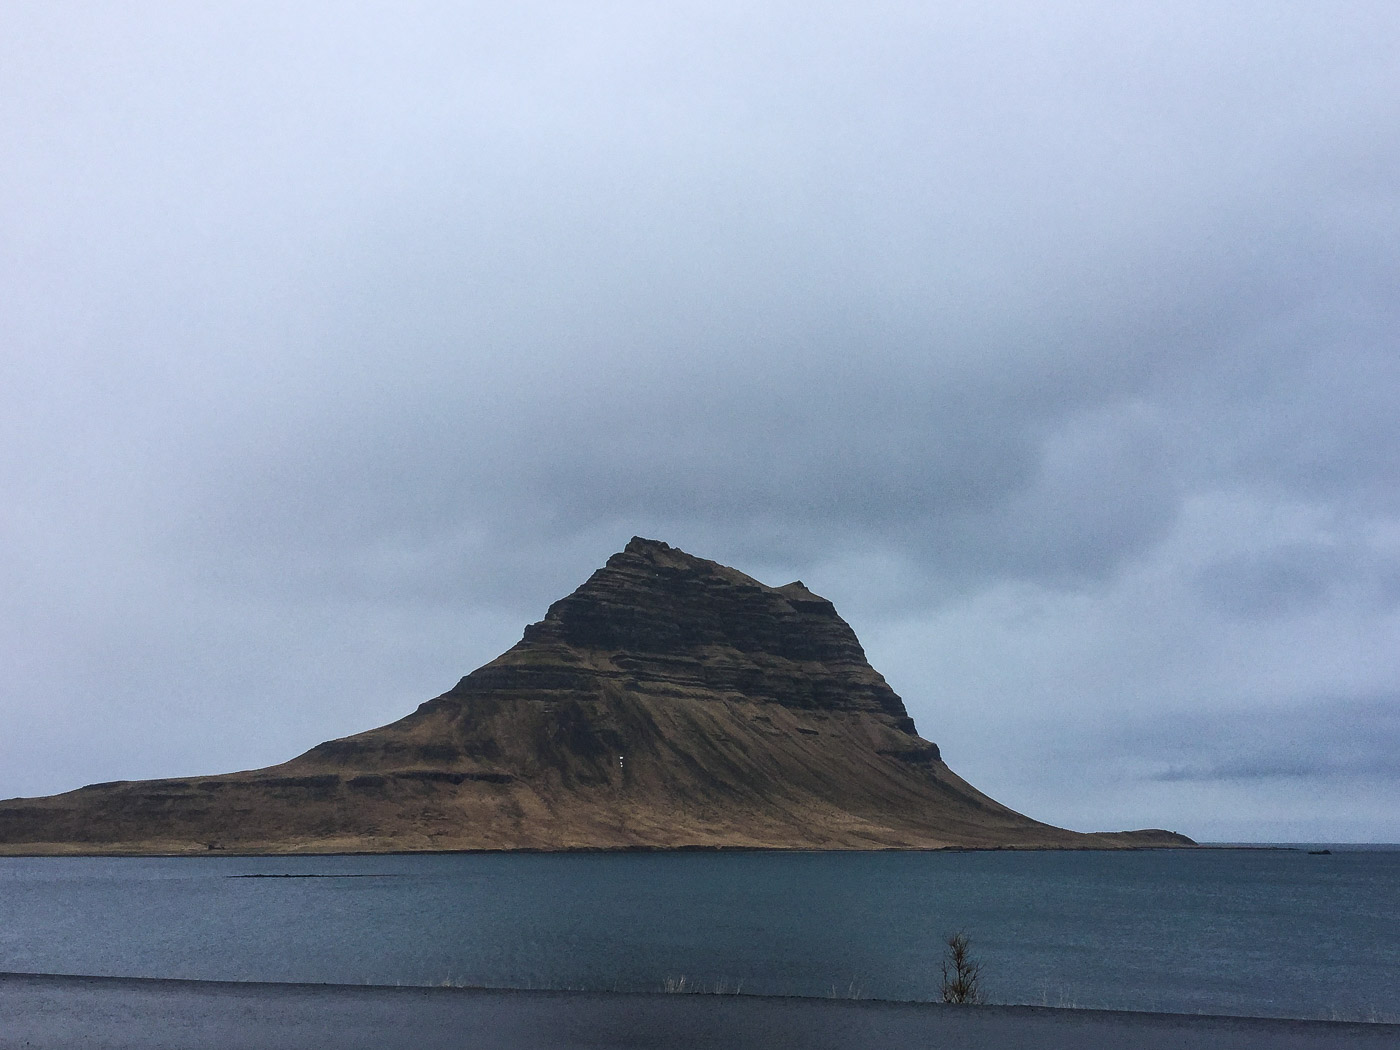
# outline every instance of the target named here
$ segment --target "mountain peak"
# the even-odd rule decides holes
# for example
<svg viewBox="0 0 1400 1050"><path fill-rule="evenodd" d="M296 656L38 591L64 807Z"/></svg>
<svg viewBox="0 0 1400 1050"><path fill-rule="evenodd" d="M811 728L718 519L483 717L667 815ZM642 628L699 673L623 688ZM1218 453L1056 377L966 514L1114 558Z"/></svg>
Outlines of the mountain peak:
<svg viewBox="0 0 1400 1050"><path fill-rule="evenodd" d="M633 536L625 546L623 553L641 555L672 551L673 549L670 545L662 541L650 539L639 536Z"/></svg>
<svg viewBox="0 0 1400 1050"><path fill-rule="evenodd" d="M520 643L493 663L463 679L450 695L471 694L479 676L498 688L503 670L510 667L522 682L544 667L564 663L598 668L610 665L623 670L630 689L639 692L686 690L690 695L755 700L804 709L861 710L892 719L905 733L915 731L900 698L869 664L855 634L830 602L797 583L773 589L734 569L689 554L658 541L635 538L574 592L551 605L544 619L526 628Z"/></svg>

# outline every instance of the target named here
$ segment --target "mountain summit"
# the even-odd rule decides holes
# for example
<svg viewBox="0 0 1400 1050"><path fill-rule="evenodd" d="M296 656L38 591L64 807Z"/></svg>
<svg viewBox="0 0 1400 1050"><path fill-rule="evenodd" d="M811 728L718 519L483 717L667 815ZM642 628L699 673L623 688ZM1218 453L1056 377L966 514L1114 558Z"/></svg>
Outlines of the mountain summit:
<svg viewBox="0 0 1400 1050"><path fill-rule="evenodd" d="M1190 844L1190 840L1162 830L1085 835L1049 826L1008 809L965 783L945 765L936 745L918 736L900 698L870 665L854 633L831 604L798 582L775 588L657 541L635 538L573 593L554 603L511 649L394 724L320 745L281 766L220 776L96 785L49 798L0 802L0 853L104 852L305 852L491 849L762 847L776 848L1131 847Z"/></svg>

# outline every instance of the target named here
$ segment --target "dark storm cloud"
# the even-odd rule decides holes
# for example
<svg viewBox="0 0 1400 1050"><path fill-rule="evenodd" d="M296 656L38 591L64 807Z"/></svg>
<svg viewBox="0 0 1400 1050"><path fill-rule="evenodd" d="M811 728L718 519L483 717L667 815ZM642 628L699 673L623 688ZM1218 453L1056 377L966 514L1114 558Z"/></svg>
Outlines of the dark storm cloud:
<svg viewBox="0 0 1400 1050"><path fill-rule="evenodd" d="M636 532L667 540L779 582L798 576L839 600L864 636L886 637L921 725L938 738L940 673L900 654L957 638L984 662L960 680L982 709L1013 712L1024 690L1063 706L1065 724L1134 696L1190 710L1208 668L1242 712L1261 696L1389 694L1400 686L1382 653L1400 606L1399 388L1400 184L1400 22L1391 6L1073 5L1040 14L1017 5L422 5L359 7L234 5L207 13L136 4L113 14L11 4L0 43L3 371L5 598L0 614L18 673L6 709L67 741L91 722L114 740L98 780L121 774L124 750L147 749L149 775L191 734L238 737L257 740L244 763L391 716L497 651ZM1229 752L1177 756L1177 771L1288 767L1289 754L1228 735ZM169 733L122 738L120 727L159 709ZM1125 745L1085 727L1089 749L1110 767ZM1332 761L1318 737L1300 737L1298 769ZM969 763L996 751L950 728ZM1068 790L1049 771L1031 787L1051 801Z"/></svg>

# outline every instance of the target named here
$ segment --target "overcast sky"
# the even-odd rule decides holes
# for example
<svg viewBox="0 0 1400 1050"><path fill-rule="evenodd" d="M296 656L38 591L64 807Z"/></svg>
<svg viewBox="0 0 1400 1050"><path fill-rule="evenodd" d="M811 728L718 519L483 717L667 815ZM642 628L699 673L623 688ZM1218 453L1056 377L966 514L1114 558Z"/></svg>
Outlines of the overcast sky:
<svg viewBox="0 0 1400 1050"><path fill-rule="evenodd" d="M798 577L835 603L950 766L993 796L1036 817L1083 830L1161 826L1209 840L1400 840L1400 7L1382 3L605 3L6 3L0 23L0 797L52 793L95 781L211 773L278 762L322 741L394 720L503 650L635 533L661 539L778 585Z"/></svg>

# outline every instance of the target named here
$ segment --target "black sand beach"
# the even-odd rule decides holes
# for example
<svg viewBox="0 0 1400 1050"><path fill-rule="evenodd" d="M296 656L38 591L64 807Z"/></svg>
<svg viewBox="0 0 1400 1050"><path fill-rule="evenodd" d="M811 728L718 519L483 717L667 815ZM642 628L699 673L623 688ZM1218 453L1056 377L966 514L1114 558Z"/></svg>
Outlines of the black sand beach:
<svg viewBox="0 0 1400 1050"><path fill-rule="evenodd" d="M96 1048L310 1050L477 1048L484 1050L571 1050L584 1047L838 1050L889 1047L953 1050L1077 1050L1087 1047L1130 1047L1139 1050L1309 1050L1400 1047L1400 1026L998 1006L962 1007L889 1002L696 995L651 995L199 982L0 974L0 1049Z"/></svg>

